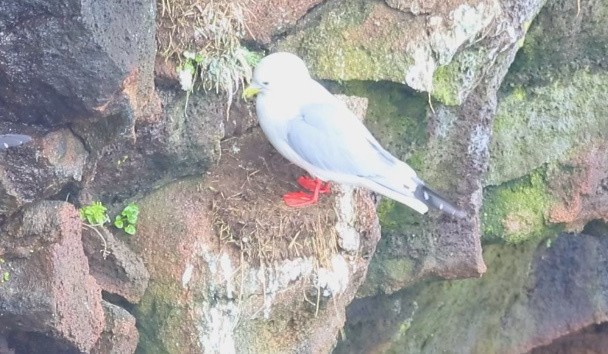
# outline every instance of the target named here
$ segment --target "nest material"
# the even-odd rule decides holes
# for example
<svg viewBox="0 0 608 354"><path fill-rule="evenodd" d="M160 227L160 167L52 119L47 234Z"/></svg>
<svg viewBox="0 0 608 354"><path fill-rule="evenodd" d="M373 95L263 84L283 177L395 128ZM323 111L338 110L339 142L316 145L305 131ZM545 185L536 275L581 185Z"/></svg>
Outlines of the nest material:
<svg viewBox="0 0 608 354"><path fill-rule="evenodd" d="M322 196L318 205L302 208L291 208L284 205L281 195L301 188L294 182L297 176L306 173L287 161L272 148L258 129L237 139L228 139L222 143L222 157L217 167L212 170L206 187L211 199L215 230L222 243L239 248L248 263L256 265L264 264L269 265L276 261L301 257L314 257L321 266L328 264L333 255L337 253L337 237L335 229L337 219L333 196Z"/></svg>

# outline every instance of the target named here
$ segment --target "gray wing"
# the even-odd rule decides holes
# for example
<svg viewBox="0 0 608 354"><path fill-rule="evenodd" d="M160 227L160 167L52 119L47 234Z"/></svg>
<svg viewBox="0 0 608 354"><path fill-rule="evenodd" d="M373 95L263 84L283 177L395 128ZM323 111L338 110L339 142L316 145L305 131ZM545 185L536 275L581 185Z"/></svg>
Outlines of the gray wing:
<svg viewBox="0 0 608 354"><path fill-rule="evenodd" d="M303 106L300 115L289 123L287 136L288 142L292 149L310 164L325 170L364 177L382 176L396 164L398 160L380 146L376 140L354 114L343 105L339 104L324 103L322 104L312 104Z"/></svg>
<svg viewBox="0 0 608 354"><path fill-rule="evenodd" d="M0 135L0 150L6 149L10 147L18 146L24 143L28 142L32 139L31 137L27 135L17 134L2 134L4 135Z"/></svg>

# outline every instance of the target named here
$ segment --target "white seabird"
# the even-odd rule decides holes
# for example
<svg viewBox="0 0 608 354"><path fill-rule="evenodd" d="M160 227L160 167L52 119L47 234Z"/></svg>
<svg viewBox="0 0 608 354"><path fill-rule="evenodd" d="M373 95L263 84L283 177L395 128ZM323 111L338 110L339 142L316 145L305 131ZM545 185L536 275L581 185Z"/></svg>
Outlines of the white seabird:
<svg viewBox="0 0 608 354"><path fill-rule="evenodd" d="M315 179L303 178L298 179L298 184L313 193L295 192L286 194L283 198L288 206L303 206L317 203L319 194L330 191L324 181L363 187L404 204L422 214L432 207L462 219L466 213L426 186L413 169L384 149L363 124L344 104L310 76L305 63L297 56L290 53L280 52L265 56L255 68L251 84L244 92L244 98L256 96L256 108L259 124L272 145L288 160L307 171Z"/></svg>

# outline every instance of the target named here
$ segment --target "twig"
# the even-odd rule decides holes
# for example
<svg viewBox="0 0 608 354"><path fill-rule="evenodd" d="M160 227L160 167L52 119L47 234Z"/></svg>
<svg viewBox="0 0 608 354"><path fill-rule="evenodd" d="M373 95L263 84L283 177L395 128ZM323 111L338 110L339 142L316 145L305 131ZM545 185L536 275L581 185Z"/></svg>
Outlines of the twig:
<svg viewBox="0 0 608 354"><path fill-rule="evenodd" d="M107 243L104 236L101 233L96 227L96 226L85 223L82 223L82 225L92 230L99 236L103 243L103 248L101 251L103 259L105 260L106 258L110 253L107 249Z"/></svg>
<svg viewBox="0 0 608 354"><path fill-rule="evenodd" d="M318 315L320 304L321 289L320 286L317 285L317 300L316 304L315 317L319 316Z"/></svg>

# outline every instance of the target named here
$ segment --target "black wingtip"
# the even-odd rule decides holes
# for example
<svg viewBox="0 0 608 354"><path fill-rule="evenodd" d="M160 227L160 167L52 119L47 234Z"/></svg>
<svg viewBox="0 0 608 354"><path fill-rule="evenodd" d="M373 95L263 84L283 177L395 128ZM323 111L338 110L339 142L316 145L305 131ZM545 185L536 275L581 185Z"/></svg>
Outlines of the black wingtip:
<svg viewBox="0 0 608 354"><path fill-rule="evenodd" d="M436 192L422 184L419 184L414 194L416 197L418 199L424 203L429 207L442 211L444 213L460 219L466 217L466 212L462 209L456 206L440 195Z"/></svg>

